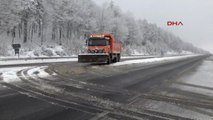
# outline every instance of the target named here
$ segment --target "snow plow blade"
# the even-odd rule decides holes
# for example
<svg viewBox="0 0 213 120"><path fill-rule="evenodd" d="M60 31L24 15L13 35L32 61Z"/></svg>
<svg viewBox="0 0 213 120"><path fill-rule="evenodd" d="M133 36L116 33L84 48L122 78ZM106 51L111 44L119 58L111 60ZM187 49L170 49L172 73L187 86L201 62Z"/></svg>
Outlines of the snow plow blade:
<svg viewBox="0 0 213 120"><path fill-rule="evenodd" d="M107 54L81 54L83 55L78 55L78 62L81 63L106 63L108 61L109 55Z"/></svg>

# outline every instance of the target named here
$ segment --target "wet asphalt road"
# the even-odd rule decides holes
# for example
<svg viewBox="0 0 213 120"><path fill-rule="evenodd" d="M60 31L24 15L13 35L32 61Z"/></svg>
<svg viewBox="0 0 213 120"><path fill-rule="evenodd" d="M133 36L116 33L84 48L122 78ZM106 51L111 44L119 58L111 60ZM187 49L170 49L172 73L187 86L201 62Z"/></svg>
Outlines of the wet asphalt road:
<svg viewBox="0 0 213 120"><path fill-rule="evenodd" d="M40 89L35 86L39 87L40 81L39 82L30 78L29 79L20 77L22 80L19 82L11 84L5 83L1 81L0 90L0 120L70 120L102 119L171 119L191 119L180 116L171 115L143 109L139 112L132 109L131 103L138 97L150 97L155 98L148 95L155 91L160 91L164 89L161 84L163 84L169 80L175 80L177 76L181 75L183 71L188 71L194 66L198 66L201 61L207 57L201 56L203 57L196 57L192 59L173 62L161 64L152 65L136 69L136 70L121 74L99 78L86 80L86 82L91 83L91 85L84 86L81 84L84 87L76 87L71 85L79 83L69 81L65 78L59 76L54 79L56 81L44 81L47 83L58 88L63 88L65 92L53 94L49 89L47 91ZM84 98L80 97L77 95L68 95L65 93L85 93ZM93 102L87 100L88 95L97 96L97 99L92 97ZM108 100L113 102L108 103L104 103ZM196 106L201 106L203 105L197 104L193 104ZM176 100L176 102L181 102L181 100ZM101 103L98 98L102 99ZM208 107L213 108L210 104ZM26 72L22 70L23 74ZM16 73L20 76L22 74ZM102 104L109 104L106 106Z"/></svg>
<svg viewBox="0 0 213 120"><path fill-rule="evenodd" d="M57 120L61 119L65 120L78 119L87 119L91 117L91 115L83 112L71 109L70 108L68 109L64 107L59 106L37 98L30 97L26 95L21 94L14 90L4 88L3 89L1 85L0 102L0 112L1 110L0 119L3 120L43 120L41 119L50 120Z"/></svg>

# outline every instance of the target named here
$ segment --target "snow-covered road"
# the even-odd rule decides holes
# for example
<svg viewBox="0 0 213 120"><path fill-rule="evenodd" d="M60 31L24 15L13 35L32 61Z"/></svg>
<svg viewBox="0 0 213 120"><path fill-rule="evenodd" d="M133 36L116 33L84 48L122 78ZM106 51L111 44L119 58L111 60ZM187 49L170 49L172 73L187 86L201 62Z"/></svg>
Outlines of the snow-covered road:
<svg viewBox="0 0 213 120"><path fill-rule="evenodd" d="M5 102L4 106L8 107L7 111L20 106L12 102L20 102L19 98L23 100L23 95L25 95L24 99L30 103L22 109L28 111L31 109L33 113L35 103L33 101L42 99L54 106L56 105L61 108L72 109L73 105L81 105L81 110L85 111L88 110L87 106L89 106L89 112L93 111L96 107L100 107L107 111L103 117L112 113L116 116L125 111L126 112L122 116L128 115L131 119L132 116L143 116L145 113L149 117L179 119L189 118L196 119L209 119L212 117L207 114L212 114L212 110L208 109L213 107L212 102L208 99L212 99L211 90L213 85L211 72L212 70L212 60L206 61L196 71L192 71L192 73L179 78L167 79L177 73L181 73L192 65L196 65L197 61L201 61L202 56L196 55L189 56L182 56L158 58L154 58L131 60L124 60L121 62L110 65L92 65L76 64L76 62L69 64L65 63L58 66L67 66L67 69L71 71L71 76L65 76L59 73L55 68L51 69L46 66L37 66L2 68L0 70L0 83L5 86L19 92L17 93L12 91L10 92L5 91L3 97L9 100ZM166 62L172 62L170 63L148 68L142 66L140 69L135 69L134 65L138 66L141 64L163 63ZM207 100L205 97L194 96L194 94L207 96ZM184 93L177 93L178 90L186 92ZM10 95L16 99L10 100ZM48 112L48 109L44 108L44 111ZM74 110L70 113L75 114ZM40 104L41 100L36 103ZM54 111L60 108L53 109ZM112 109L110 108L116 108L116 110ZM185 93L193 93L191 94L186 94ZM86 107L83 105L88 104ZM17 61L16 64L20 64ZM25 106L25 101L23 101L23 102ZM26 116L30 118L32 116ZM112 76L107 75L108 73ZM203 80L202 78L207 78Z"/></svg>
<svg viewBox="0 0 213 120"><path fill-rule="evenodd" d="M121 58L122 60L123 61L110 65L113 66L118 66L131 64L142 63L152 63L164 61L164 62L169 61L184 59L192 57L198 56L200 55L186 55L184 56L179 56L163 57L159 57L159 58L152 56L126 56ZM51 63L68 62L77 62L78 59L74 57L72 58L64 58L42 59L22 59L12 60L14 59L6 60L0 60L0 66L5 65L20 65L25 64L23 65L30 64L36 64L43 63L41 64L47 63Z"/></svg>

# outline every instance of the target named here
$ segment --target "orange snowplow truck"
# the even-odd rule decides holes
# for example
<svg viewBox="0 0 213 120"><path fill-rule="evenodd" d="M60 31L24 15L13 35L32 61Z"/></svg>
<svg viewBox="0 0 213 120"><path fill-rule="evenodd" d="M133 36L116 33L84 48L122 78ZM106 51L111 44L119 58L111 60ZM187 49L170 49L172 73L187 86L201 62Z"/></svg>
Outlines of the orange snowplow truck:
<svg viewBox="0 0 213 120"><path fill-rule="evenodd" d="M112 34L91 34L89 38L88 38L86 42L87 46L87 52L83 54L78 55L78 62L83 63L107 63L109 64L114 62L118 62L120 61L121 53L121 49L122 45L120 41L118 41L114 38Z"/></svg>

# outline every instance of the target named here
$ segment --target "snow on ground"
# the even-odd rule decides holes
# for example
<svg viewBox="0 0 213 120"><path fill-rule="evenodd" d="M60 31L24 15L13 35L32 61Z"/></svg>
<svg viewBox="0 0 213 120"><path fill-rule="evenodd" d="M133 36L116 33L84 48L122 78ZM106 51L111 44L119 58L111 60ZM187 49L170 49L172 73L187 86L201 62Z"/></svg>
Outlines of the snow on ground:
<svg viewBox="0 0 213 120"><path fill-rule="evenodd" d="M175 56L167 57L155 58L151 58L155 56L125 56L120 58L125 59L131 58L135 59L133 58L137 59L135 58L140 58L142 59L132 60L124 60L126 61L116 63L111 65L112 66L116 66L132 64L141 63L150 63L164 61L168 61L184 59L196 56L199 56L197 55L188 55L184 56ZM66 58L50 59L29 59L23 60L25 59L17 60L2 60L0 61L0 65L11 65L22 64L43 63L47 63L64 62L74 62L78 60L77 56L76 58ZM143 59L146 58L148 59Z"/></svg>
<svg viewBox="0 0 213 120"><path fill-rule="evenodd" d="M164 54L167 55L181 55L179 54L186 55L190 55L194 53L187 51L182 50L184 51L179 52L173 51L168 51Z"/></svg>
<svg viewBox="0 0 213 120"><path fill-rule="evenodd" d="M164 95L177 98L187 98L194 99L200 103L202 103L202 101L208 101L210 105L211 104L211 100L213 96L213 58L210 60L205 60L199 65L195 67L195 66L189 71L186 73L178 77L176 81L167 87L175 88L175 91L165 89L167 92L162 91L161 95ZM158 101L153 100L149 100L145 102L143 100L139 99L139 103L135 102L136 106L141 104L146 108L157 111L174 115L186 117L193 119L202 120L213 120L212 113L212 109L202 108L194 106L189 106L182 104L176 104L178 103L173 104L173 102ZM188 94L182 94L177 92L180 90L184 92L184 91ZM156 90L156 94L160 93ZM192 93L192 95L189 94ZM205 98L210 98L208 99Z"/></svg>
<svg viewBox="0 0 213 120"><path fill-rule="evenodd" d="M138 55L134 55L132 56L122 56L121 59L125 59L134 58L152 58L156 56L150 56Z"/></svg>
<svg viewBox="0 0 213 120"><path fill-rule="evenodd" d="M198 85L201 86L212 87L213 90L213 73L212 75L213 71L213 62L211 61L205 61L202 65L202 67L198 68L199 74L193 74L190 76L185 76L179 80L181 81L188 84Z"/></svg>
<svg viewBox="0 0 213 120"><path fill-rule="evenodd" d="M201 113L188 109L187 109L180 105L181 106L173 104L167 102L163 102L151 100L150 100L145 103L145 107L150 109L153 110L165 113L168 113L174 115L186 117L193 119L202 120L212 120L211 117ZM142 102L141 104L143 104Z"/></svg>
<svg viewBox="0 0 213 120"><path fill-rule="evenodd" d="M213 97L213 90L211 90L203 88L194 87L190 86L178 85L172 85L173 89L174 88L180 89L184 91L188 91L194 93L196 93L208 96ZM204 85L203 87L205 87Z"/></svg>
<svg viewBox="0 0 213 120"><path fill-rule="evenodd" d="M16 73L21 70L29 68L30 67L15 67L11 68L1 68L0 71L1 75L2 73L1 77L2 77L4 82L15 82L20 81L20 80L17 75Z"/></svg>
<svg viewBox="0 0 213 120"><path fill-rule="evenodd" d="M59 56L53 57L44 56L42 57L35 57L21 56L18 58L18 56L0 56L0 61L4 61L11 60L15 59L16 60L20 58L21 59L35 59L33 58L38 59L45 59L46 58L47 59L52 58L56 58L60 59L64 57L57 57ZM130 59L133 58L131 59L138 58L152 58L157 56L151 56L137 55L133 55L131 56L121 56L121 59ZM68 56L71 58L75 58L79 57L76 55L72 55L74 56ZM67 56L66 58L68 58Z"/></svg>
<svg viewBox="0 0 213 120"><path fill-rule="evenodd" d="M27 72L29 76L30 75L31 77L35 76L44 77L49 77L50 75L44 70L48 68L48 66L42 66L40 67L36 67L31 69Z"/></svg>
<svg viewBox="0 0 213 120"><path fill-rule="evenodd" d="M57 93L61 92L59 93L63 92L63 89L58 88L47 83L41 79L39 78L47 78L51 76L46 72L45 73L45 69L48 67L46 66L39 66L41 67L36 67L30 68L27 72L27 73L29 76L25 76L25 75L22 76L29 80L29 79L35 79L30 81L33 86L37 89L42 90L46 92L48 91L50 93ZM37 82L34 81L36 80ZM30 76L30 78L28 77Z"/></svg>
<svg viewBox="0 0 213 120"><path fill-rule="evenodd" d="M183 76L178 79L178 84L173 84L173 86L171 87L177 88L182 90L191 92L196 93L202 94L204 95L213 97L213 65L213 61L211 61L205 60L200 66L186 75Z"/></svg>
<svg viewBox="0 0 213 120"><path fill-rule="evenodd" d="M185 59L197 56L200 56L198 55L187 55L185 56L177 56L167 57L157 58L143 59L132 60L128 60L121 62L116 63L111 65L112 66L118 66L132 64L137 64L141 63L139 64L148 63L152 63L156 62L167 61L178 60Z"/></svg>
<svg viewBox="0 0 213 120"><path fill-rule="evenodd" d="M46 72L45 73L45 69L48 67L46 66L43 66L39 67L19 67L5 68L1 68L0 71L0 76L4 82L10 83L11 82L16 82L20 81L19 76L17 76L17 72L20 72L18 71L29 69L27 72L28 75L32 77L37 77L35 76L43 77L47 77L51 76ZM22 75L24 76L23 73Z"/></svg>
<svg viewBox="0 0 213 120"><path fill-rule="evenodd" d="M44 46L40 47L40 46L33 48L21 48L20 51L20 56L23 57L48 57L52 56L52 57L54 56L55 57L68 56L63 47L63 46L48 45ZM14 49L10 48L8 51L9 55L8 57L15 56Z"/></svg>
<svg viewBox="0 0 213 120"><path fill-rule="evenodd" d="M14 60L0 61L0 65L10 65L25 64L40 63L48 63L63 62L70 62L77 61L77 58L62 58L58 59L36 59L32 60L34 59L30 60Z"/></svg>

